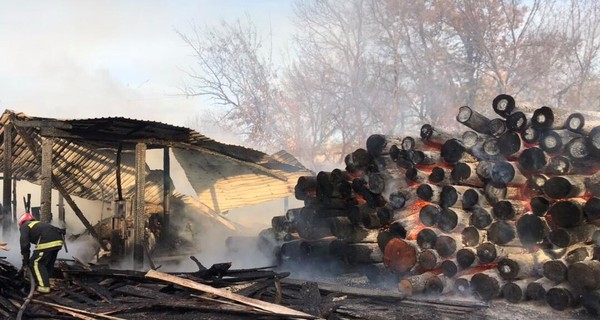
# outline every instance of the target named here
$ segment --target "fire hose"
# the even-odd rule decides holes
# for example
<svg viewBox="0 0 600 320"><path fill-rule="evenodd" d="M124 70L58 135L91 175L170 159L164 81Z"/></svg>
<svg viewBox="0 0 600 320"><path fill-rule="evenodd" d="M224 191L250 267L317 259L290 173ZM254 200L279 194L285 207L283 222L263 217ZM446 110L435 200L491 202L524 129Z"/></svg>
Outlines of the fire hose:
<svg viewBox="0 0 600 320"><path fill-rule="evenodd" d="M33 276L32 276L28 266L25 266L24 269L26 277L29 279L30 283L30 289L29 293L24 302L21 306L17 315L16 320L21 320L24 312L27 306L30 302L33 296L33 295L35 288L35 282Z"/></svg>

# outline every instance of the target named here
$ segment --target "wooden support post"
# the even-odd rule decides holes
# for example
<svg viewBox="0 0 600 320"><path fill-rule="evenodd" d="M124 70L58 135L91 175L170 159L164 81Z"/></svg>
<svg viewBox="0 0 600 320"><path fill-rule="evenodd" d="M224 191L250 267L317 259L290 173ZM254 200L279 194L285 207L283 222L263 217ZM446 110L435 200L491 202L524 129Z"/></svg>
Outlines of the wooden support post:
<svg viewBox="0 0 600 320"><path fill-rule="evenodd" d="M11 187L13 154L12 133L13 127L11 123L7 123L4 127L3 153L3 199L2 204L3 226L3 230L5 234L10 230L11 218Z"/></svg>
<svg viewBox="0 0 600 320"><path fill-rule="evenodd" d="M52 182L52 152L53 142L52 138L42 137L41 174L41 194L40 199L41 209L40 220L43 222L50 222L52 219L51 204Z"/></svg>
<svg viewBox="0 0 600 320"><path fill-rule="evenodd" d="M58 201L58 212L59 220L62 225L65 225L65 214L64 197L59 192Z"/></svg>
<svg viewBox="0 0 600 320"><path fill-rule="evenodd" d="M137 143L135 150L135 172L136 176L135 195L134 227L134 244L133 248L134 270L140 270L143 268L144 258L144 251L143 247L144 235L145 209L145 167L146 163L145 159L146 153L146 143Z"/></svg>
<svg viewBox="0 0 600 320"><path fill-rule="evenodd" d="M17 179L13 179L12 196L12 209L13 221L17 222L17 185L16 183Z"/></svg>
<svg viewBox="0 0 600 320"><path fill-rule="evenodd" d="M162 230L164 235L168 237L170 234L170 199L172 194L172 190L170 174L170 147L164 147L163 150L163 215Z"/></svg>

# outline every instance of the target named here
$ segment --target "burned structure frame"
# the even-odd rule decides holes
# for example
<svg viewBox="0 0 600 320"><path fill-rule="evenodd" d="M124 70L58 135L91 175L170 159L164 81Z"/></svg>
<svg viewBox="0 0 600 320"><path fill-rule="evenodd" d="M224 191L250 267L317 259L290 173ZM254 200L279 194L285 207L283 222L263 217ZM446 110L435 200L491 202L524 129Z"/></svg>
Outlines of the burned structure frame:
<svg viewBox="0 0 600 320"><path fill-rule="evenodd" d="M139 269L143 266L144 258L143 236L147 212L162 213L163 229L169 231L170 211L170 198L174 194L170 174L170 156L171 150L177 159L183 159L186 175L201 198L197 205L209 216L231 229L236 227L221 215L220 207L226 210L233 207L254 204L248 200L233 202L213 197L213 203L205 204L201 196L204 192L216 196L219 186L225 185L225 189L243 191L249 179L253 179L263 186L251 186L255 193L263 189L266 196L254 196L260 201L282 198L292 193L297 177L310 172L293 159L284 154L270 156L252 149L217 142L189 128L174 126L158 122L137 120L119 117L65 120L27 116L7 109L0 118L0 132L2 139L3 188L2 219L3 231L8 232L14 228L17 207L16 180L26 180L41 186L40 199L40 220L52 221L52 188L59 192L59 202L65 201L92 236L106 249L105 245L84 213L78 206L72 196L90 200L115 201L133 200L133 246L134 268ZM146 163L146 152L150 149L163 149L163 164L162 177L155 175L149 180L150 169ZM196 165L194 159L204 159L209 166ZM59 219L64 221L64 210L59 209ZM208 183L211 190L205 190Z"/></svg>

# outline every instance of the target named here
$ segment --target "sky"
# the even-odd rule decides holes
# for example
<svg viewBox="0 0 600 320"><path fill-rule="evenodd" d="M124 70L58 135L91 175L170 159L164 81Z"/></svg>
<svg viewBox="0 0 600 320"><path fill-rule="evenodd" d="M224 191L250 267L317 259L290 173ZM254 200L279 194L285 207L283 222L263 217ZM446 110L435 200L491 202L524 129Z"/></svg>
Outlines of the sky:
<svg viewBox="0 0 600 320"><path fill-rule="evenodd" d="M274 50L285 50L291 36L292 0L247 0L97 1L18 1L0 0L0 105L0 110L8 109L34 116L61 118L82 118L120 116L184 126L211 105L200 98L184 98L180 89L186 80L183 70L194 63L191 52L177 35L176 30L186 33L193 26L217 26L221 20L232 21L250 16L261 32L273 34ZM221 142L235 143L235 137L219 137L219 132L201 132Z"/></svg>

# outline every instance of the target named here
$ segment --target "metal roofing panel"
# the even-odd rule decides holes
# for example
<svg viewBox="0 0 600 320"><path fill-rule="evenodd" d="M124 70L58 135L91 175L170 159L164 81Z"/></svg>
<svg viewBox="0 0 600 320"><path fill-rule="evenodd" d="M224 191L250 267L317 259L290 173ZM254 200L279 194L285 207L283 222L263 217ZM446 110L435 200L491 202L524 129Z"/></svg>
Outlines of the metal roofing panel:
<svg viewBox="0 0 600 320"><path fill-rule="evenodd" d="M252 205L271 200L285 197L292 194L298 177L309 174L309 171L296 168L292 170L281 170L269 169L275 175L269 175L262 171L230 160L217 157L211 154L188 150L174 148L173 152L176 158L183 168L190 183L198 195L201 202L217 212L223 212L236 208ZM276 163L275 159L271 159L270 163Z"/></svg>

